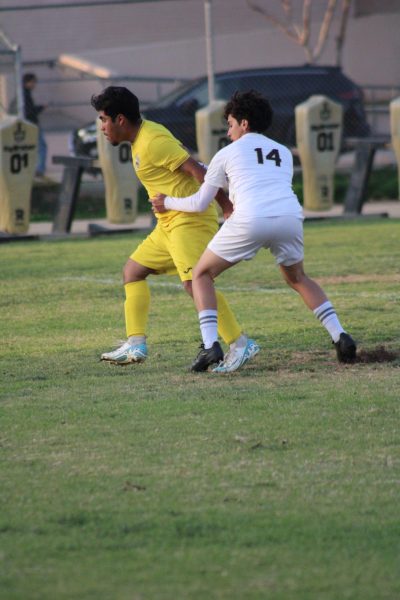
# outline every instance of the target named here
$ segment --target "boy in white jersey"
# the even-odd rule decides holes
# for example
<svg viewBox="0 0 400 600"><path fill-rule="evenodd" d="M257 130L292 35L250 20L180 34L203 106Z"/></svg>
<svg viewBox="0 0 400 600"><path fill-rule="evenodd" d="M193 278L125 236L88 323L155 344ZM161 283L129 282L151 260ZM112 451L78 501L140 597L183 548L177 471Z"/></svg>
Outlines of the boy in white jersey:
<svg viewBox="0 0 400 600"><path fill-rule="evenodd" d="M219 346L216 324L217 320L217 309L214 286L215 277L238 262L253 258L260 248L269 248L281 270L283 277L290 286L301 295L305 303L314 313L331 336L340 362L354 362L356 355L356 344L349 334L345 332L331 304L321 287L306 275L303 268L303 217L301 207L292 189L293 162L291 153L286 147L263 135L271 123L273 114L269 102L254 90L243 93L237 92L226 105L224 115L228 123L228 136L233 143L220 150L211 161L204 182L198 191L188 198L164 197L161 193L152 200L155 210L162 213L169 209L189 211L202 210L208 205L218 188L228 184L230 198L234 206L234 212L209 243L193 272L193 295L198 312L204 347L200 353L215 354ZM246 353L232 349L212 371L222 373L236 371L245 361ZM250 340L248 352L254 354Z"/></svg>
<svg viewBox="0 0 400 600"><path fill-rule="evenodd" d="M163 273L178 274L187 293L192 296L192 269L199 259L210 240L218 229L217 211L214 205L208 203L206 210L190 214L172 210L164 215L158 215L158 225L135 250L125 264L123 275L126 299L124 306L127 340L118 349L101 354L101 360L120 365L132 364L142 362L147 358L147 346L146 335L150 304L150 290L146 279L149 275ZM115 146L124 141L131 142L133 166L139 179L151 197L159 189L166 194L182 197L195 193L204 178L205 169L189 155L180 142L163 126L141 118L138 98L125 87L109 86L100 94L92 97L91 104L98 112L102 131L110 143ZM221 337L231 349L236 347L242 349L249 343L222 293L216 292L219 313L218 326ZM232 204L221 189L215 196L226 217L232 212ZM202 356L192 364L192 371L206 370L210 364L209 357ZM214 362L223 358L222 348L218 348L212 358ZM257 348L257 344L251 340L252 345Z"/></svg>

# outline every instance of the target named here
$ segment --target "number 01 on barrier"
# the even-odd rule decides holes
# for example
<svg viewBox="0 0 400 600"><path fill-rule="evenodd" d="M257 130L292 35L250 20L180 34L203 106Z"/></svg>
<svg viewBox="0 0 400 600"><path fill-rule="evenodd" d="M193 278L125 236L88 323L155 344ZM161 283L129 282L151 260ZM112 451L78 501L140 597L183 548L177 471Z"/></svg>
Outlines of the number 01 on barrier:
<svg viewBox="0 0 400 600"><path fill-rule="evenodd" d="M32 185L37 162L37 150L38 128L33 124L13 116L8 116L0 122L0 230L13 234L25 234L29 227L30 215L30 204Z"/></svg>
<svg viewBox="0 0 400 600"><path fill-rule="evenodd" d="M342 133L342 106L324 96L313 96L295 108L297 146L302 166L303 174L304 208L312 210L325 210L332 207L334 192L334 177L335 165L340 149Z"/></svg>

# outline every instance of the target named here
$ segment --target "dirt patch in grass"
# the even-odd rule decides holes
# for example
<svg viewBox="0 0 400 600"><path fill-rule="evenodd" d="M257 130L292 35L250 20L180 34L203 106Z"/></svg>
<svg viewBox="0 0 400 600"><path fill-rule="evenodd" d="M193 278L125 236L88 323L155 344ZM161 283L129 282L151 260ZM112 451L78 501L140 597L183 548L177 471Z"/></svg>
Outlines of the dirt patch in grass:
<svg viewBox="0 0 400 600"><path fill-rule="evenodd" d="M376 348L368 350L360 350L357 354L356 361L354 362L361 363L379 363L394 362L400 358L400 353L388 350L383 346L377 346Z"/></svg>

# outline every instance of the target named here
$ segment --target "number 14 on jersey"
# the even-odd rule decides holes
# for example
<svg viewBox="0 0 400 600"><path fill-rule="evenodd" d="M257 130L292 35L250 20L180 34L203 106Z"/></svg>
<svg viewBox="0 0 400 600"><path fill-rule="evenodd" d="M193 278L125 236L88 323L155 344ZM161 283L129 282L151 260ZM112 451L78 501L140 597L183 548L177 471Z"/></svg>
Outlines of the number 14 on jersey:
<svg viewBox="0 0 400 600"><path fill-rule="evenodd" d="M280 167L282 160L280 157L278 149L272 149L265 157L266 160L269 160L274 161L276 166ZM257 156L257 160L259 164L264 164L264 157L263 153L262 148L255 148L254 151L255 151Z"/></svg>

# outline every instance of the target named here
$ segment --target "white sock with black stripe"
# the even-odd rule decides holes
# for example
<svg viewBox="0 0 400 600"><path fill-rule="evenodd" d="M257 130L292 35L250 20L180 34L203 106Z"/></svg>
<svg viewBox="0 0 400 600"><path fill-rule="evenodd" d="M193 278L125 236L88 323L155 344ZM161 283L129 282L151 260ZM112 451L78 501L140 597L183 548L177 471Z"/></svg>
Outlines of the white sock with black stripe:
<svg viewBox="0 0 400 600"><path fill-rule="evenodd" d="M330 301L327 301L312 311L320 321L322 325L326 328L334 342L338 341L340 337L340 334L344 332L344 330L340 323L336 313Z"/></svg>
<svg viewBox="0 0 400 600"><path fill-rule="evenodd" d="M217 318L217 310L206 309L199 312L198 315L200 324L200 328L203 341L205 349L211 348L214 342L218 341Z"/></svg>

